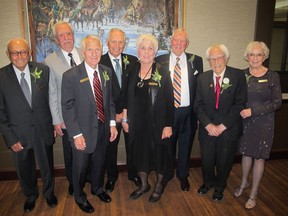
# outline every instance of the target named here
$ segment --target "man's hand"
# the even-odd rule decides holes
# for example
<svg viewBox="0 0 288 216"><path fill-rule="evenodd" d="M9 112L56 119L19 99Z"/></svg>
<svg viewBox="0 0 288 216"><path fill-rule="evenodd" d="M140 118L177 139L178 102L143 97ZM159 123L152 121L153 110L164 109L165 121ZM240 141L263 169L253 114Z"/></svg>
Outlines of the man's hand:
<svg viewBox="0 0 288 216"><path fill-rule="evenodd" d="M81 151L85 150L86 146L86 144L85 139L83 135L81 135L75 138L74 139L74 144L77 150L83 150Z"/></svg>
<svg viewBox="0 0 288 216"><path fill-rule="evenodd" d="M15 152L19 152L23 150L24 149L21 143L19 142L16 143L11 146L12 151Z"/></svg>
<svg viewBox="0 0 288 216"><path fill-rule="evenodd" d="M111 126L110 129L110 135L111 133L109 141L111 142L115 140L118 134L117 128L115 126Z"/></svg>
<svg viewBox="0 0 288 216"><path fill-rule="evenodd" d="M172 134L172 127L164 127L162 133L161 139L170 138Z"/></svg>
<svg viewBox="0 0 288 216"><path fill-rule="evenodd" d="M57 133L59 136L63 136L62 128L65 128L65 125L63 121L62 123L55 125L54 126L54 131L55 133L56 131L56 135L54 132L54 137L56 137Z"/></svg>

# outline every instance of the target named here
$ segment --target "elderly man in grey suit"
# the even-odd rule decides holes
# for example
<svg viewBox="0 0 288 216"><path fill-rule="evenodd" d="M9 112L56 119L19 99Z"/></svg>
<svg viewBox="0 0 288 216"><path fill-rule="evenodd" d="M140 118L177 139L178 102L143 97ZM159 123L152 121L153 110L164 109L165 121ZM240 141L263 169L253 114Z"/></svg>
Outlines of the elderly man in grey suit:
<svg viewBox="0 0 288 216"><path fill-rule="evenodd" d="M62 85L62 110L64 121L66 125L69 137L73 142L72 146L73 162L73 185L75 200L82 211L90 213L95 210L88 201L87 196L83 190L85 185L85 180L88 169L91 165L91 193L96 195L104 202L111 202L110 196L103 190L106 154L108 143L113 141L117 136L115 107L112 97L112 72L110 68L103 65L99 64L102 52L102 44L99 38L93 35L87 35L81 42L81 48L83 52L85 60L79 66L72 68L63 74Z"/></svg>
<svg viewBox="0 0 288 216"><path fill-rule="evenodd" d="M50 104L53 121L54 128L57 134L62 137L63 151L64 155L65 171L66 176L69 183L68 192L71 195L73 195L72 168L72 151L71 144L69 140L65 124L63 120L61 106L61 87L62 77L63 73L72 67L80 64L83 60L83 56L80 49L74 47L74 33L71 25L67 22L59 21L53 27L53 34L59 46L59 50L49 55L45 60L45 64L49 66L50 70L50 82L49 86L50 90Z"/></svg>

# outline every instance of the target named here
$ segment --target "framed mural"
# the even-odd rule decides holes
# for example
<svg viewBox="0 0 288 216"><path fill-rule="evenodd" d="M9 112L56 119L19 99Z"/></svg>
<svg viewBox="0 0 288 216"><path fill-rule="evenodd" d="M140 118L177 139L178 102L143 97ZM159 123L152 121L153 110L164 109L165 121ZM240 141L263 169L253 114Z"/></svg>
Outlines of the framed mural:
<svg viewBox="0 0 288 216"><path fill-rule="evenodd" d="M180 16L184 15L179 13L179 9L183 0L27 0L28 14L28 22L30 34L31 47L33 51L32 59L36 61L43 62L45 57L57 49L59 49L53 37L52 28L57 21L66 21L70 23L74 29L75 45L79 47L80 40L88 34L94 34L99 36L103 44L103 53L107 53L107 48L105 43L107 35L110 29L116 27L121 29L126 33L127 41L125 52L136 56L136 49L135 42L138 36L143 33L152 33L158 38L159 44L159 49L158 54L166 53L169 48L169 37L172 33L174 28L179 27Z"/></svg>

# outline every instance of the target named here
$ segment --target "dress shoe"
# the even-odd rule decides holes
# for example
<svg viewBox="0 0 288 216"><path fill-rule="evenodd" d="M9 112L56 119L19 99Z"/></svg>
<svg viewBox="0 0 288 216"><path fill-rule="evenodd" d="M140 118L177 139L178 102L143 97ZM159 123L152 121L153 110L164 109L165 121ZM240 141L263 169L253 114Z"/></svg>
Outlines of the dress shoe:
<svg viewBox="0 0 288 216"><path fill-rule="evenodd" d="M255 207L256 205L256 201L255 197L254 199L250 197L246 203L245 204L245 208L247 209L251 209Z"/></svg>
<svg viewBox="0 0 288 216"><path fill-rule="evenodd" d="M200 188L199 188L197 192L199 196L200 195L205 195L209 190L211 186L203 184L202 184Z"/></svg>
<svg viewBox="0 0 288 216"><path fill-rule="evenodd" d="M57 200L56 196L54 194L52 195L48 198L46 198L47 205L50 207L55 207L57 204L58 203Z"/></svg>
<svg viewBox="0 0 288 216"><path fill-rule="evenodd" d="M107 193L103 191L102 193L97 195L100 200L107 203L111 202L111 198Z"/></svg>
<svg viewBox="0 0 288 216"><path fill-rule="evenodd" d="M142 187L137 188L135 191L130 194L130 199L136 199L138 198L145 193L149 192L149 191L151 187L148 183L146 190L145 188L143 191Z"/></svg>
<svg viewBox="0 0 288 216"><path fill-rule="evenodd" d="M217 202L221 202L223 200L224 196L222 191L215 190L213 196L212 197L213 201Z"/></svg>
<svg viewBox="0 0 288 216"><path fill-rule="evenodd" d="M108 180L105 186L105 191L109 193L111 193L114 189L115 182L109 181Z"/></svg>
<svg viewBox="0 0 288 216"><path fill-rule="evenodd" d="M149 198L149 202L154 203L160 200L161 197L164 191L164 187L163 186L159 192L154 190L150 197Z"/></svg>
<svg viewBox="0 0 288 216"><path fill-rule="evenodd" d="M140 178L141 177L137 176L131 179L128 179L131 181L136 185L134 186L141 187L142 183Z"/></svg>
<svg viewBox="0 0 288 216"><path fill-rule="evenodd" d="M94 208L93 207L88 201L87 199L85 202L81 203L79 203L76 201L77 204L81 210L87 213L91 213L94 212Z"/></svg>
<svg viewBox="0 0 288 216"><path fill-rule="evenodd" d="M68 191L69 195L74 195L74 193L73 184L69 184Z"/></svg>
<svg viewBox="0 0 288 216"><path fill-rule="evenodd" d="M187 178L183 178L185 179L180 179L180 184L182 191L189 191L190 187L190 186L189 182Z"/></svg>
<svg viewBox="0 0 288 216"><path fill-rule="evenodd" d="M30 201L32 202L26 201L24 205L24 212L29 212L33 210L35 206L35 201Z"/></svg>

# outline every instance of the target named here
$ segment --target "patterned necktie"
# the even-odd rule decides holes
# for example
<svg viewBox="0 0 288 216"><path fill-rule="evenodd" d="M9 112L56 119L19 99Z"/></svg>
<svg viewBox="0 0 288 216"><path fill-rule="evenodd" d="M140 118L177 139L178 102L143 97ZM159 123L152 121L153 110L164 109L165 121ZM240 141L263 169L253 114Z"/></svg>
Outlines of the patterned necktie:
<svg viewBox="0 0 288 216"><path fill-rule="evenodd" d="M21 73L20 85L25 96L31 108L31 93L27 82L25 78L24 79L25 74L26 73L22 72Z"/></svg>
<svg viewBox="0 0 288 216"><path fill-rule="evenodd" d="M103 102L103 96L101 86L100 80L99 80L97 71L95 69L94 74L93 85L95 97L97 109L98 111L98 117L101 122L104 123L105 119L104 113Z"/></svg>
<svg viewBox="0 0 288 216"><path fill-rule="evenodd" d="M219 81L221 77L222 76L217 76L216 79L216 90L215 88L216 103L215 108L218 109L219 107L219 103L220 91L221 89Z"/></svg>
<svg viewBox="0 0 288 216"><path fill-rule="evenodd" d="M178 56L176 59L176 64L174 68L173 83L174 99L174 107L177 108L180 106L181 102L181 68L179 63L180 59Z"/></svg>
<svg viewBox="0 0 288 216"><path fill-rule="evenodd" d="M77 65L74 60L73 55L72 53L68 53L68 55L70 58L70 66L73 67L77 66Z"/></svg>
<svg viewBox="0 0 288 216"><path fill-rule="evenodd" d="M120 66L119 59L113 59L113 60L116 64L115 71L117 78L120 88L121 88L122 80L121 75L122 77L122 74Z"/></svg>

